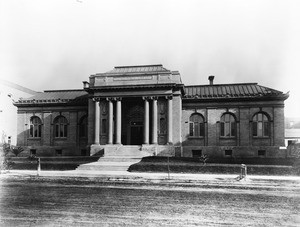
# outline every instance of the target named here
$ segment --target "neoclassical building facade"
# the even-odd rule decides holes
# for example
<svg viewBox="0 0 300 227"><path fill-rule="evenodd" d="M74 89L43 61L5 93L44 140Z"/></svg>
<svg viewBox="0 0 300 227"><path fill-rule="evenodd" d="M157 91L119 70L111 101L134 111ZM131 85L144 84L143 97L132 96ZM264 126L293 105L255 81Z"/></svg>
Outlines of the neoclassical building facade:
<svg viewBox="0 0 300 227"><path fill-rule="evenodd" d="M143 156L156 155L160 156L197 157L205 154L218 157L285 157L286 151L280 148L284 145L284 101L288 98L288 94L253 83L233 84L213 84L214 77L210 76L208 85L184 86L179 72L169 70L160 65L145 65L143 66L126 66L116 67L108 72L91 75L88 81L83 81L83 89L77 90L54 90L41 92L29 98L19 100L15 104L18 108L18 146L24 147L24 155L31 153L41 156L60 155L64 156L105 155L134 155Z"/></svg>

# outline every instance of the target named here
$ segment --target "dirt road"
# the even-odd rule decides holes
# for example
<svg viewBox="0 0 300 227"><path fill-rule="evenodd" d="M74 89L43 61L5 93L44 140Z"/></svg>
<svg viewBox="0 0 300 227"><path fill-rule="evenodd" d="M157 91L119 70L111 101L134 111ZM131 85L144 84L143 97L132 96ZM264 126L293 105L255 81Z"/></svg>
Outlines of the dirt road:
<svg viewBox="0 0 300 227"><path fill-rule="evenodd" d="M281 186L277 181L273 184L277 186L259 187L241 186L233 187L216 187L212 185L204 185L148 184L128 184L112 182L100 182L70 178L51 179L30 177L26 178L2 178L0 186L0 226L7 226L214 226L218 225L247 226L300 226L300 193L299 188L293 184L288 185L284 182Z"/></svg>

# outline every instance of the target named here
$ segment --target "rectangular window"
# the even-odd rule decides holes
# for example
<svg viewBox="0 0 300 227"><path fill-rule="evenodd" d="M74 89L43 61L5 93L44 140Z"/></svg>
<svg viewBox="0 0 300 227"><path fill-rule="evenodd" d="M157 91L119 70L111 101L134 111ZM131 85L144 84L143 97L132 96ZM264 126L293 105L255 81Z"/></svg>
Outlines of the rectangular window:
<svg viewBox="0 0 300 227"><path fill-rule="evenodd" d="M264 122L264 135L265 137L269 137L270 133L269 130L270 132L269 127L269 123L268 122Z"/></svg>
<svg viewBox="0 0 300 227"><path fill-rule="evenodd" d="M30 125L30 137L33 137L33 125Z"/></svg>
<svg viewBox="0 0 300 227"><path fill-rule="evenodd" d="M258 150L258 156L263 157L267 156L266 155L266 150Z"/></svg>
<svg viewBox="0 0 300 227"><path fill-rule="evenodd" d="M200 123L200 136L202 136L202 138L205 134L205 124L204 123Z"/></svg>
<svg viewBox="0 0 300 227"><path fill-rule="evenodd" d="M192 157L195 158L200 158L202 155L202 150L192 150Z"/></svg>
<svg viewBox="0 0 300 227"><path fill-rule="evenodd" d="M56 156L62 156L62 150L61 149L57 149L56 152Z"/></svg>
<svg viewBox="0 0 300 227"><path fill-rule="evenodd" d="M195 134L194 136L198 136L196 137L200 136L200 134L199 123L194 123L194 128L195 126L194 131L195 129L194 133L195 131L194 135Z"/></svg>
<svg viewBox="0 0 300 227"><path fill-rule="evenodd" d="M36 149L30 149L30 155L36 155Z"/></svg>
<svg viewBox="0 0 300 227"><path fill-rule="evenodd" d="M263 133L262 135L263 130L263 126L262 122L258 122L257 125L257 132L258 136L257 134L258 137L262 137Z"/></svg>
<svg viewBox="0 0 300 227"><path fill-rule="evenodd" d="M190 125L190 136L194 136L194 132L193 134L194 130L194 124L192 123L188 124Z"/></svg>
<svg viewBox="0 0 300 227"><path fill-rule="evenodd" d="M221 136L225 136L225 130L224 132L225 128L225 123L223 122L220 123L221 129Z"/></svg>
<svg viewBox="0 0 300 227"><path fill-rule="evenodd" d="M231 136L236 136L236 126L235 122L231 122Z"/></svg>
<svg viewBox="0 0 300 227"><path fill-rule="evenodd" d="M34 137L38 137L38 129L35 125L34 130Z"/></svg>
<svg viewBox="0 0 300 227"><path fill-rule="evenodd" d="M225 150L225 156L229 156L228 157L230 156L231 158L232 154L232 150Z"/></svg>
<svg viewBox="0 0 300 227"><path fill-rule="evenodd" d="M225 125L225 135L226 137L230 137L230 123L226 122Z"/></svg>
<svg viewBox="0 0 300 227"><path fill-rule="evenodd" d="M256 138L257 134L257 122L253 122L253 136L255 136Z"/></svg>
<svg viewBox="0 0 300 227"><path fill-rule="evenodd" d="M55 137L59 137L59 125L56 124L55 127Z"/></svg>
<svg viewBox="0 0 300 227"><path fill-rule="evenodd" d="M38 129L39 133L38 132L38 137L41 137L41 130L42 126L41 128L42 125L38 125Z"/></svg>
<svg viewBox="0 0 300 227"><path fill-rule="evenodd" d="M62 137L67 137L67 125L64 125L64 136Z"/></svg>

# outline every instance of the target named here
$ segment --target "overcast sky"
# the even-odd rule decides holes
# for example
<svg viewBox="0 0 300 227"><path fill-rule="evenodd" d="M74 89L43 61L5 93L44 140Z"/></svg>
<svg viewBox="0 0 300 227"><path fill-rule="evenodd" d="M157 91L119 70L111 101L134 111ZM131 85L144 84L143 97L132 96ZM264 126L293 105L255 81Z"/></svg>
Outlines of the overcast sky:
<svg viewBox="0 0 300 227"><path fill-rule="evenodd" d="M285 92L290 91L290 97L286 102L286 116L300 117L300 62L300 1L294 0L194 0L171 1L157 0L30 0L0 0L0 74L1 78L38 91L53 89L65 89L82 88L82 81L88 80L89 75L108 71L117 65L163 64L167 69L179 71L185 85L208 84L208 75L215 75L215 83L236 83L253 82Z"/></svg>

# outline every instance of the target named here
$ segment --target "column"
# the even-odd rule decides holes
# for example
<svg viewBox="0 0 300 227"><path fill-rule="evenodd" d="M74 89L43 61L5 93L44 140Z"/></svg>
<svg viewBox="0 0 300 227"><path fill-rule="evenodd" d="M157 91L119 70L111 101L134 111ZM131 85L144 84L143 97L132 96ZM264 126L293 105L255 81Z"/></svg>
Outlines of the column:
<svg viewBox="0 0 300 227"><path fill-rule="evenodd" d="M116 144L121 144L121 98L118 98L116 104Z"/></svg>
<svg viewBox="0 0 300 227"><path fill-rule="evenodd" d="M157 122L158 124L157 119L157 99L158 98L154 97L152 102L153 106L152 111L153 109L152 118L152 144L157 144L157 136L158 138L157 129Z"/></svg>
<svg viewBox="0 0 300 227"><path fill-rule="evenodd" d="M94 144L95 144L99 145L100 143L100 99L95 99L95 135Z"/></svg>
<svg viewBox="0 0 300 227"><path fill-rule="evenodd" d="M109 111L109 115L108 122L109 120L108 124L109 122L108 133L108 144L112 144L113 142L113 104L111 99L107 99L108 101Z"/></svg>
<svg viewBox="0 0 300 227"><path fill-rule="evenodd" d="M149 144L149 102L147 97L143 97L144 101L144 144Z"/></svg>
<svg viewBox="0 0 300 227"><path fill-rule="evenodd" d="M172 140L173 134L173 116L172 105L173 107L172 102L172 96L168 96L170 97L167 97L168 101L168 143L171 144L173 143L173 138Z"/></svg>

